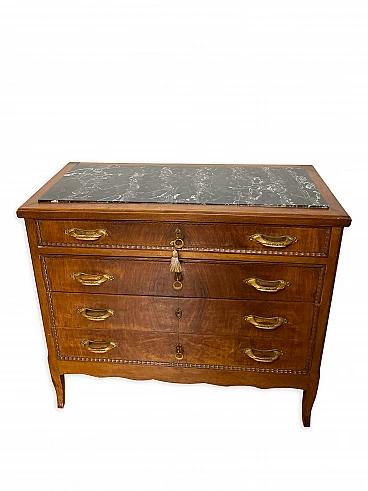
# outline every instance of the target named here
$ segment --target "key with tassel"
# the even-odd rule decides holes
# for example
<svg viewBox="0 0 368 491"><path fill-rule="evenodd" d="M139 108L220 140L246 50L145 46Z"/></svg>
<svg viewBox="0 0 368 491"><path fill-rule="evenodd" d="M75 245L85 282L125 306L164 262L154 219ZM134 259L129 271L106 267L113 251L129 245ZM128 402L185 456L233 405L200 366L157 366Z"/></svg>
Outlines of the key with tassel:
<svg viewBox="0 0 368 491"><path fill-rule="evenodd" d="M170 265L170 272L174 273L174 279L173 288L176 290L180 290L182 287L182 281L183 277L182 272L182 267L179 258L178 249L182 248L184 244L181 232L178 228L175 233L175 238L170 244L176 248L172 251L172 255Z"/></svg>
<svg viewBox="0 0 368 491"><path fill-rule="evenodd" d="M182 268L180 263L177 250L173 250L170 265L170 272L174 273L178 273L182 272Z"/></svg>

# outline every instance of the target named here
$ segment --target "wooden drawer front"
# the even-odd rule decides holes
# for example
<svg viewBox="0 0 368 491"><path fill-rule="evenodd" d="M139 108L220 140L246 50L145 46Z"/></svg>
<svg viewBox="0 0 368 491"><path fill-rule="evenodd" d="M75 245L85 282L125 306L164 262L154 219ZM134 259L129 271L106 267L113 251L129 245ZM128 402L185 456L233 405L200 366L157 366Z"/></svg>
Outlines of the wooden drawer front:
<svg viewBox="0 0 368 491"><path fill-rule="evenodd" d="M178 320L174 313L177 308L177 299L168 297L121 295L95 295L75 293L62 293L58 292L52 294L55 325L61 327L85 328L120 329L166 332L177 332ZM114 313L110 316L103 320L104 312L110 311ZM91 309L86 311L80 311L84 308ZM92 312L99 310L102 312Z"/></svg>
<svg viewBox="0 0 368 491"><path fill-rule="evenodd" d="M57 243L57 245L67 244L88 247L94 247L129 246L166 246L171 249L170 243L174 238L177 225L171 222L152 222L130 221L82 221L46 220L44 221L39 221L39 230L41 243ZM82 231L95 231L97 235L101 236L92 240L84 240ZM76 228L77 236L79 231L79 238L73 236L65 232Z"/></svg>
<svg viewBox="0 0 368 491"><path fill-rule="evenodd" d="M295 370L302 370L307 366L308 343L301 343L277 339L267 339L261 338L253 339L245 337L240 338L205 336L187 334L180 336L180 341L183 351L183 358L179 363L232 366L267 369L272 368ZM172 363L178 363L175 356L178 339L177 335L173 333L160 333L124 330L90 329L80 329L58 328L59 345L62 357L73 357L98 359L150 361ZM240 351L248 348L261 351L254 353L268 360L275 353L273 349L284 353L272 362L256 361ZM103 343L107 347L116 346L104 353L92 351L101 347L98 343Z"/></svg>
<svg viewBox="0 0 368 491"><path fill-rule="evenodd" d="M62 355L67 356L109 359L143 360L150 361L166 361L171 362L175 361L175 357L178 334L170 333L163 334L161 333L123 330L95 329L80 329L76 330L68 328L58 328L59 347ZM116 343L118 345L105 353L97 353L82 346L83 341L91 341L90 349L94 350L94 342Z"/></svg>
<svg viewBox="0 0 368 491"><path fill-rule="evenodd" d="M242 337L237 338L206 336L188 335L181 335L180 340L184 354L183 362L194 363L205 363L219 365L241 366L259 368L276 368L302 370L306 367L307 359L308 344L277 339L252 338ZM270 362L264 362L256 361L240 351L248 348L265 351L263 353L256 353L265 358L269 358L272 354L266 351L277 350L282 351L282 355L274 361Z"/></svg>
<svg viewBox="0 0 368 491"><path fill-rule="evenodd" d="M194 299L184 298L179 300L182 313L179 325L180 333L190 333L204 335L240 337L238 336L287 339L292 340L308 340L313 322L314 306L308 303L280 302L260 302L256 301L205 299L200 298Z"/></svg>
<svg viewBox="0 0 368 491"><path fill-rule="evenodd" d="M176 332L178 327L180 333L188 333L217 336L238 336L275 338L294 340L308 339L313 321L313 305L308 303L278 302L265 302L234 300L221 300L194 298L183 298L178 302L178 298L143 296L95 295L57 292L52 294L55 323L57 327L120 329L165 332ZM104 312L114 312L111 316L104 319ZM177 309L180 308L180 321L178 324ZM81 307L101 312L94 312L90 310L80 311ZM87 318L91 313L93 318Z"/></svg>
<svg viewBox="0 0 368 491"><path fill-rule="evenodd" d="M231 262L209 262L199 260L190 262L182 261L183 273L183 287L180 294L185 297L197 297L247 299L271 301L299 301L314 302L319 296L319 286L322 279L323 267L315 266L286 266L282 264ZM283 288L277 291L261 291L246 282L253 279L258 288L265 282L273 282L271 288L275 289L285 284Z"/></svg>
<svg viewBox="0 0 368 491"><path fill-rule="evenodd" d="M273 264L218 261L182 261L183 275L183 288L178 291L173 289L173 275L169 270L170 259L160 260L134 259L120 258L101 259L73 256L46 256L45 260L48 286L53 291L126 294L138 295L177 296L177 292L184 297L198 297L248 299L274 301L304 301L313 302L319 300L319 292L324 266L313 266L285 265L278 263ZM91 274L105 274L115 278L96 286L83 285L71 275L80 272ZM253 278L257 279L256 284L263 281L284 282L289 285L276 292L262 292L244 281Z"/></svg>
<svg viewBox="0 0 368 491"><path fill-rule="evenodd" d="M95 221L77 221L47 220L39 222L40 243L48 245L74 245L84 247L155 249L171 248L170 242L174 239L176 230L180 229L183 241L183 250L201 250L244 253L249 253L326 256L328 252L330 232L329 228L278 227L253 224L246 224L242 225L217 223L203 224L164 222L116 221L99 222ZM87 237L82 231L94 231L93 237ZM65 233L73 229L78 237Z"/></svg>
<svg viewBox="0 0 368 491"><path fill-rule="evenodd" d="M51 290L69 292L108 293L132 295L151 295L176 296L176 292L172 286L174 279L169 269L170 265L170 258L163 260L130 259L122 258L110 258L102 259L93 257L69 256L46 256L45 261L47 272L48 285ZM98 285L85 285L71 275L82 272L87 274L106 275L113 277Z"/></svg>

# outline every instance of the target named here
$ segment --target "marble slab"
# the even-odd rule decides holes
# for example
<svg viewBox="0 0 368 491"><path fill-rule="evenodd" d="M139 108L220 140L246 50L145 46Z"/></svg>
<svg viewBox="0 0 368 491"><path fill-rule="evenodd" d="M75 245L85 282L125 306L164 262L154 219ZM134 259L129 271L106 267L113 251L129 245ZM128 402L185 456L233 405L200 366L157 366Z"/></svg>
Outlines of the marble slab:
<svg viewBox="0 0 368 491"><path fill-rule="evenodd" d="M206 166L188 165L152 165L92 164L76 164L38 200L42 202L86 202L161 203L229 205L277 207L327 208L327 204L303 167L290 167L282 166L272 167L262 166L210 165Z"/></svg>

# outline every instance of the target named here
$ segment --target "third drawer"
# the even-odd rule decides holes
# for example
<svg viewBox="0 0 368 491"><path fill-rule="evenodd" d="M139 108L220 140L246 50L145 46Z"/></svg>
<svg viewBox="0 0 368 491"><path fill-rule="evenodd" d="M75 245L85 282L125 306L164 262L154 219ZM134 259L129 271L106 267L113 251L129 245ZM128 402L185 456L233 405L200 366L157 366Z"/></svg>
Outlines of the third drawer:
<svg viewBox="0 0 368 491"><path fill-rule="evenodd" d="M190 333L220 336L277 337L283 339L305 339L309 336L316 307L308 303L299 304L292 302L263 302L243 300L228 300L197 298L183 298L179 301L175 298L146 296L96 295L57 292L52 294L55 323L57 327L112 329L125 329L143 331L172 332Z"/></svg>

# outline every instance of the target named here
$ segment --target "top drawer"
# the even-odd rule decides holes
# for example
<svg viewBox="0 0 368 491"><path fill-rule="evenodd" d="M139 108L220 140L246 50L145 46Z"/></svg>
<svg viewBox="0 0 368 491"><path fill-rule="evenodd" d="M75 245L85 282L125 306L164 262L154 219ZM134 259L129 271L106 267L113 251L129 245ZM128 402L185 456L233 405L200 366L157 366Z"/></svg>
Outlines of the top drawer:
<svg viewBox="0 0 368 491"><path fill-rule="evenodd" d="M308 228L304 227L268 226L253 224L235 224L213 223L204 224L163 222L123 221L84 221L42 220L38 222L39 240L40 245L88 247L98 248L163 249L172 249L172 241L179 237L175 245L183 250L196 250L214 252L224 252L258 254L310 256L328 256L330 233L330 228L326 227Z"/></svg>

